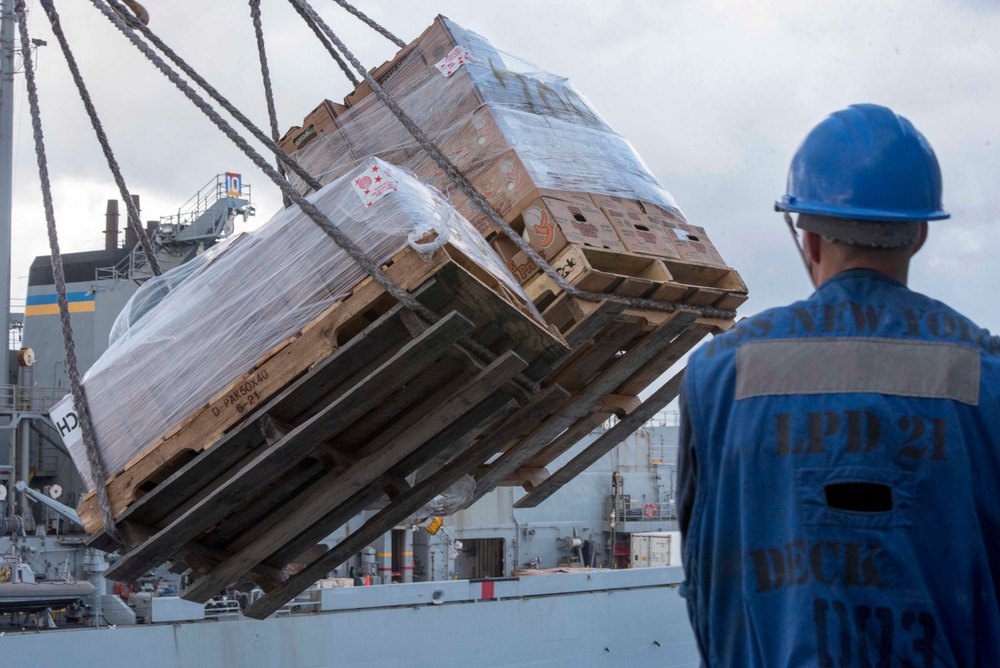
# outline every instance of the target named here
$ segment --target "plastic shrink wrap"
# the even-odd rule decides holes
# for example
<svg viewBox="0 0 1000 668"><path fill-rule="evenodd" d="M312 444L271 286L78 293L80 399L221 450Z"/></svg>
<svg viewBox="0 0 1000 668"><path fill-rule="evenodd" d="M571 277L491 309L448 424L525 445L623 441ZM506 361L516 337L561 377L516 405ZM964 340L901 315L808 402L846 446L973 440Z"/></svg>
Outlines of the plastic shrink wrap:
<svg viewBox="0 0 1000 668"><path fill-rule="evenodd" d="M282 210L256 231L239 235L204 252L190 262L144 284L123 311L113 328L111 345L88 372L83 380L100 452L109 476L121 471L127 462L157 442L165 433L254 366L259 359L348 294L367 274L297 207ZM482 237L441 196L408 173L373 158L308 198L376 263L385 263L408 245L423 253L431 253L447 241L488 271L530 306L526 296ZM81 440L68 446L89 490L94 486Z"/></svg>
<svg viewBox="0 0 1000 668"><path fill-rule="evenodd" d="M657 181L629 142L616 133L566 78L547 73L492 46L486 39L440 16L429 29L399 53L395 59L372 72L380 85L509 223L541 190L582 192L645 202L663 208L663 215L685 222L671 195ZM326 101L306 119L307 127L290 129L285 146L307 171L324 183L353 166L356 156L378 155L412 169L418 176L443 191L458 209L488 235L491 231L481 213L467 204L444 174L364 82L346 100L348 107ZM293 175L292 182L303 193L309 188ZM616 202L612 199L598 202L599 209Z"/></svg>

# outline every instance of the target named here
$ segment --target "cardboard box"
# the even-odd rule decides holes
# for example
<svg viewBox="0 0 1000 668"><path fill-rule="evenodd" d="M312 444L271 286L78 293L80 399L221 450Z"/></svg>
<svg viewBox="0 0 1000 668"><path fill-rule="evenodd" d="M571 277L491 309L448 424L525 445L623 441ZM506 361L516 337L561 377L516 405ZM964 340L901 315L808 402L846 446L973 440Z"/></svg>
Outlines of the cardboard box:
<svg viewBox="0 0 1000 668"><path fill-rule="evenodd" d="M356 167L357 161L346 140L336 126L328 126L324 131L311 140L302 148L295 151L292 155L299 165L323 185L327 184ZM291 185L302 194L306 194L312 190L292 170L285 170Z"/></svg>
<svg viewBox="0 0 1000 668"><path fill-rule="evenodd" d="M625 248L632 253L677 260L681 258L661 220L643 213L638 213L630 209L626 210L607 208L601 209L614 227Z"/></svg>
<svg viewBox="0 0 1000 668"><path fill-rule="evenodd" d="M435 66L459 46L468 48L472 45L459 43L470 40L468 34L442 16L438 16L430 26L415 40L399 51L393 59L370 71L376 81L426 133L433 134L439 121L450 122L469 114L484 101L466 68L460 67L449 75ZM364 81L344 99L345 104L352 108L361 105L372 105L375 101L370 86ZM474 47L476 58L485 61L498 54L488 42L477 37ZM456 34L452 27L462 31Z"/></svg>
<svg viewBox="0 0 1000 668"><path fill-rule="evenodd" d="M347 110L344 106L325 99L312 111L304 118L302 126L294 126L287 131L279 141L279 145L286 153L291 154L302 148L331 127L336 128L335 118Z"/></svg>
<svg viewBox="0 0 1000 668"><path fill-rule="evenodd" d="M537 264L530 259L516 244L505 235L501 234L497 236L491 241L491 245L503 261L513 276L518 280L519 284L523 285L540 271Z"/></svg>
<svg viewBox="0 0 1000 668"><path fill-rule="evenodd" d="M522 215L524 233L531 244L546 260L552 259L569 244L625 253L625 249L612 225L596 206L582 200L587 195L580 193L556 193L567 198L562 200L551 196L541 196L524 208Z"/></svg>
<svg viewBox="0 0 1000 668"><path fill-rule="evenodd" d="M388 61L377 67L368 71L378 84L384 89L391 85L392 79L399 76L412 58L419 58L421 54L417 47L416 41L406 46L397 53L392 60ZM356 106L359 102L372 94L372 89L363 78L357 88L345 97L344 102L347 107Z"/></svg>
<svg viewBox="0 0 1000 668"><path fill-rule="evenodd" d="M672 220L683 223L687 222L679 210L669 208L656 204L643 201L639 201L645 213L659 217L663 217Z"/></svg>
<svg viewBox="0 0 1000 668"><path fill-rule="evenodd" d="M610 195L599 194L591 193L591 198L597 207L601 209L609 209L623 212L633 212L639 214L643 214L646 212L638 201Z"/></svg>
<svg viewBox="0 0 1000 668"><path fill-rule="evenodd" d="M668 231L675 246L684 262L722 268L727 268L728 266L709 239L704 228L674 221L670 221L663 219L663 223Z"/></svg>
<svg viewBox="0 0 1000 668"><path fill-rule="evenodd" d="M279 147L287 154L291 154L295 152L294 138L301 134L302 129L301 126L296 125L289 128L277 142Z"/></svg>

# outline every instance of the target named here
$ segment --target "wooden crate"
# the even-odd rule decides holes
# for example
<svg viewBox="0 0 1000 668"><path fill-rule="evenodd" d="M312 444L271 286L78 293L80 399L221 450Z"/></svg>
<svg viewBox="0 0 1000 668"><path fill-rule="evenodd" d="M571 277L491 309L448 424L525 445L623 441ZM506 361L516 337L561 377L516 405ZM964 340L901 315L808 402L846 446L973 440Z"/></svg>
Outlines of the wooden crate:
<svg viewBox="0 0 1000 668"><path fill-rule="evenodd" d="M344 299L332 306L298 333L274 348L252 368L126 465L125 469L110 477L106 482L113 513L116 517L130 505L222 438L226 432L312 366L340 349L396 303L371 279L365 279ZM513 345L523 357L538 366L531 372L539 377L544 374L545 366L568 352L564 344L538 323L502 285L454 247L448 246L429 261L422 260L412 249L404 250L383 267L389 276L405 289L412 290L434 278L444 290L460 291L461 299L448 301L478 323L476 337L488 345ZM93 533L101 528L101 520L94 493L89 493L77 509L87 531ZM234 401L234 391L250 382L254 391Z"/></svg>

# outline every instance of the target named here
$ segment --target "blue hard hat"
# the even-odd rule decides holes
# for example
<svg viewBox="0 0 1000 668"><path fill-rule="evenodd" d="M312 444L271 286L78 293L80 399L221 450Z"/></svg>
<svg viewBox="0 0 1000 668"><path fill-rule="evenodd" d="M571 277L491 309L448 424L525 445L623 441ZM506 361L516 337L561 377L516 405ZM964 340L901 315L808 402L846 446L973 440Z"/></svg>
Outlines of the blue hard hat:
<svg viewBox="0 0 1000 668"><path fill-rule="evenodd" d="M851 219L893 222L939 220L951 217L942 207L942 182L939 164L929 142L909 121L885 107L871 104L858 104L832 114L810 132L794 156L788 173L787 192L775 205L777 210Z"/></svg>

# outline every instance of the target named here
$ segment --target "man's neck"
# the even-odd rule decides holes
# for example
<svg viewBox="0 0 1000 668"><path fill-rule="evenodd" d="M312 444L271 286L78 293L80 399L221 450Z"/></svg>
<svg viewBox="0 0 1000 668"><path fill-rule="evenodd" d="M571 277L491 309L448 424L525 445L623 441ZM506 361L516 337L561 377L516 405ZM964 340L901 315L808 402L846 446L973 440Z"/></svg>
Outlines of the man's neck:
<svg viewBox="0 0 1000 668"><path fill-rule="evenodd" d="M822 284L832 277L845 271L856 269L862 269L881 273L905 285L908 280L908 263L902 266L889 263L883 263L859 261L854 262L822 263L815 268L816 273L817 285Z"/></svg>

